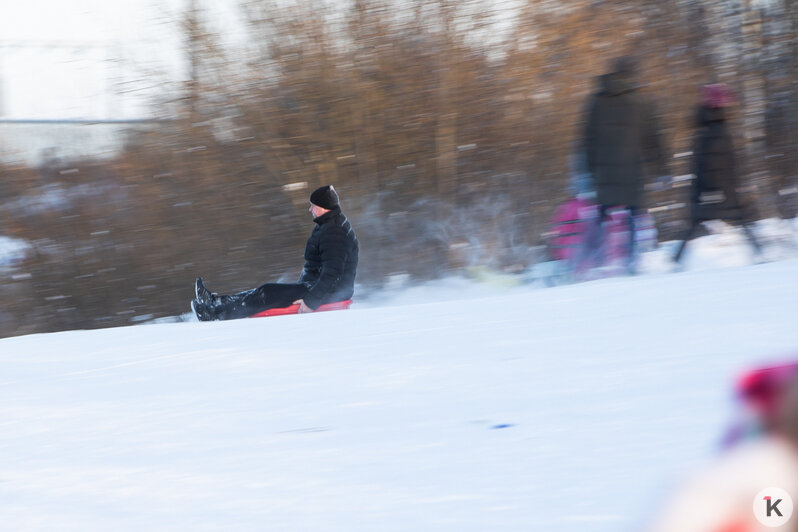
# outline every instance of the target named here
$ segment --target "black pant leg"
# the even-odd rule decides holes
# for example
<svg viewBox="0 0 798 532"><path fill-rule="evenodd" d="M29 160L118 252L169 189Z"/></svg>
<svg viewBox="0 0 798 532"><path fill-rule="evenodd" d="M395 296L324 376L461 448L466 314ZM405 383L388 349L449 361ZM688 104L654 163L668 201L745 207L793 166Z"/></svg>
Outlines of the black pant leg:
<svg viewBox="0 0 798 532"><path fill-rule="evenodd" d="M679 262L686 246L689 240L693 238L699 227L701 222L695 219L691 219L689 227L685 233L682 240L679 245L675 254L673 258L674 262Z"/></svg>
<svg viewBox="0 0 798 532"><path fill-rule="evenodd" d="M231 296L228 302L217 307L217 318L223 320L244 318L269 309L290 306L294 301L304 298L307 292L307 288L304 284L298 283L285 284L281 283L267 283L256 288Z"/></svg>
<svg viewBox="0 0 798 532"><path fill-rule="evenodd" d="M637 246L636 233L637 228L635 222L635 218L640 210L635 206L628 206L628 230L627 253L627 270L632 274L636 273Z"/></svg>
<svg viewBox="0 0 798 532"><path fill-rule="evenodd" d="M756 255L761 255L762 249L760 244L758 240L755 236L751 228L751 224L747 223L743 223L742 228L747 238L751 244L755 251Z"/></svg>
<svg viewBox="0 0 798 532"><path fill-rule="evenodd" d="M607 216L607 206L603 205L597 205L597 218L587 225L585 233L585 237L578 255L577 263L582 264L586 262L596 265L601 265L604 261L604 237L603 224Z"/></svg>

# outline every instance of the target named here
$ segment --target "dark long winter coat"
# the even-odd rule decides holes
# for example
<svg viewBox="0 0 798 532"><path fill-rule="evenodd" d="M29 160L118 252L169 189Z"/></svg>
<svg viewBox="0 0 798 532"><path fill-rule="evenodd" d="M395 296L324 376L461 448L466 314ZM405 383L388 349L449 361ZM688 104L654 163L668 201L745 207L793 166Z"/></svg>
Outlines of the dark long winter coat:
<svg viewBox="0 0 798 532"><path fill-rule="evenodd" d="M587 170L591 173L599 204L610 206L623 205L640 207L643 203L643 184L646 171L665 173L665 161L653 106L638 93L634 81L619 72L602 76L602 87L589 103L584 135L584 147Z"/></svg>
<svg viewBox="0 0 798 532"><path fill-rule="evenodd" d="M305 261L300 281L308 286L308 291L304 299L306 305L315 310L322 304L350 299L353 295L359 250L358 241L350 223L339 207L335 208L313 220L316 224L307 242L304 255Z"/></svg>
<svg viewBox="0 0 798 532"><path fill-rule="evenodd" d="M749 214L741 203L737 190L738 183L736 171L735 154L731 135L726 120L724 109L700 106L697 113L697 121L698 129L694 139L692 172L695 176L691 196L691 214L694 221L703 221L717 219L733 221L745 221Z"/></svg>

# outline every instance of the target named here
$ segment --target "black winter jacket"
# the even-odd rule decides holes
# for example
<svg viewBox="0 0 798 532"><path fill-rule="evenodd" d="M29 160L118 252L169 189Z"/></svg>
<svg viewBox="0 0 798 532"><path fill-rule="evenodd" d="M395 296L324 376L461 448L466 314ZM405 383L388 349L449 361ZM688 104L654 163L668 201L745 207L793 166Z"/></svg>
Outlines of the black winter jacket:
<svg viewBox="0 0 798 532"><path fill-rule="evenodd" d="M731 134L726 122L724 110L720 108L712 108L700 106L697 113L698 130L694 139L692 172L695 176L691 198L692 216L695 221L718 219L744 221L749 214L741 203L737 191L737 181L735 157Z"/></svg>
<svg viewBox="0 0 798 532"><path fill-rule="evenodd" d="M635 82L623 75L614 73L603 76L601 90L591 99L587 112L584 135L584 147L587 169L591 173L599 204L608 206L623 205L641 207L645 169L665 173L664 153L653 106L637 93Z"/></svg>
<svg viewBox="0 0 798 532"><path fill-rule="evenodd" d="M322 304L350 299L354 292L354 284L358 262L359 246L355 233L346 217L338 207L313 220L316 224L307 242L304 255L305 261L302 274L299 281L308 287L308 292L304 298L306 305L315 310Z"/></svg>

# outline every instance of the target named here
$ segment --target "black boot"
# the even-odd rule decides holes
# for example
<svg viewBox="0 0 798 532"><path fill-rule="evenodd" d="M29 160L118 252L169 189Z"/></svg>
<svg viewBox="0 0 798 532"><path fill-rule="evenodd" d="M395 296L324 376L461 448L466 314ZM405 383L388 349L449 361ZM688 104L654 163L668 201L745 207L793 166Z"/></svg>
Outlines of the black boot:
<svg viewBox="0 0 798 532"><path fill-rule="evenodd" d="M205 286L201 277L198 277L195 282L195 292L196 300L211 306L215 306L220 304L221 300L220 296L216 293L210 292Z"/></svg>
<svg viewBox="0 0 798 532"><path fill-rule="evenodd" d="M216 318L216 314L214 311L214 307L206 303L199 301L195 299L191 301L191 307L197 317L199 321L212 321Z"/></svg>

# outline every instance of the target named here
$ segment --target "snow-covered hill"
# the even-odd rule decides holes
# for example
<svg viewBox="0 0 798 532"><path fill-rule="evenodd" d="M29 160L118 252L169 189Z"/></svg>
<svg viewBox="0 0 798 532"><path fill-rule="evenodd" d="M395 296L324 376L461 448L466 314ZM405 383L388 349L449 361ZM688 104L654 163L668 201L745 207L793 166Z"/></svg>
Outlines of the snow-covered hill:
<svg viewBox="0 0 798 532"><path fill-rule="evenodd" d="M343 312L211 323L186 322L26 336L0 340L0 529L10 531L512 531L639 531L682 475L712 455L731 414L731 383L738 372L753 365L798 357L798 258L750 266L743 256L737 266L700 268L695 261L720 247L695 245L691 272L648 274L559 287L474 288L455 282L456 298L420 291L379 305L373 300Z"/></svg>

